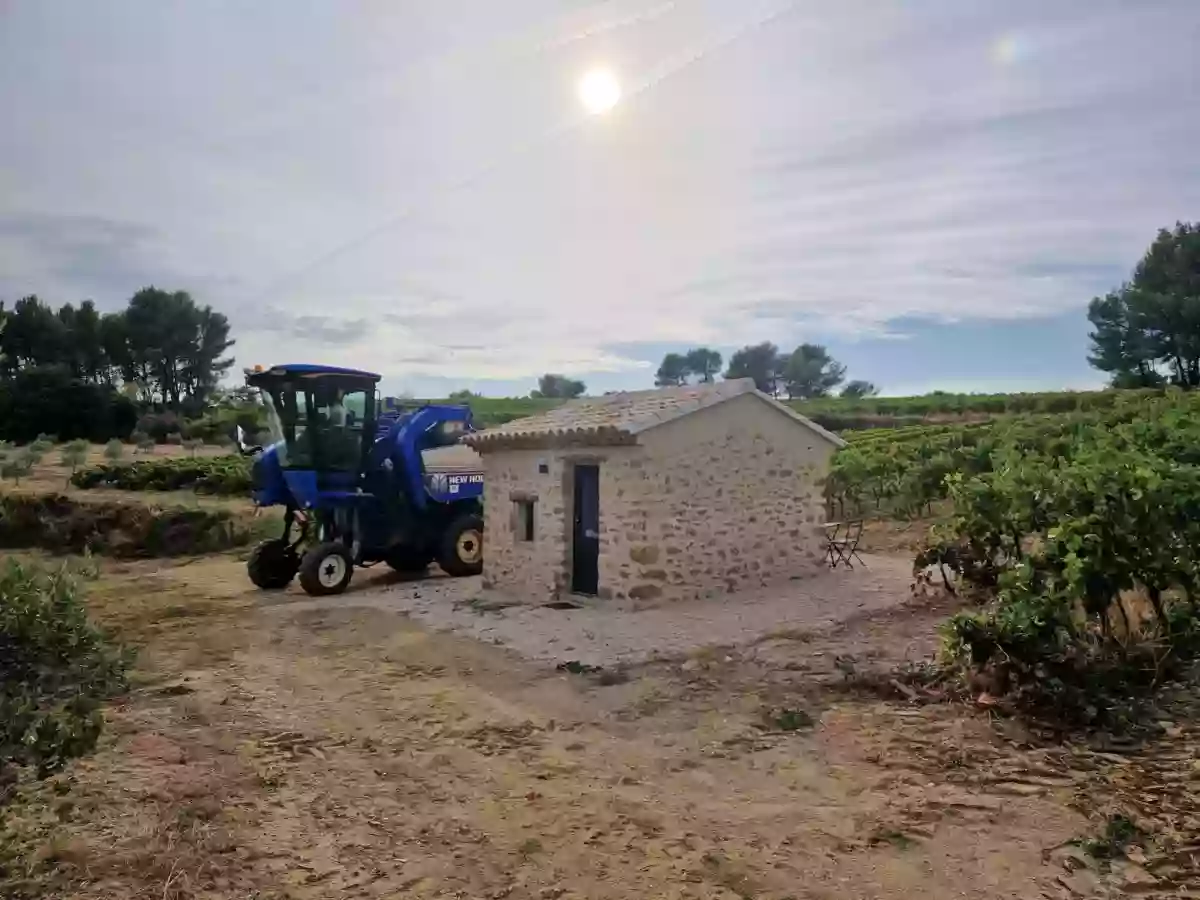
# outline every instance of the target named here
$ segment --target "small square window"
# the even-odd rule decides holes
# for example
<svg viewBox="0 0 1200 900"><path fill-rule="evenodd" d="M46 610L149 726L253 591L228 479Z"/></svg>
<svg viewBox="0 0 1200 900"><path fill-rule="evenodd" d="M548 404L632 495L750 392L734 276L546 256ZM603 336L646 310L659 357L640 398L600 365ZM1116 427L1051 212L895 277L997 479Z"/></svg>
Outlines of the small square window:
<svg viewBox="0 0 1200 900"><path fill-rule="evenodd" d="M522 542L532 542L535 538L535 520L536 500L530 499L514 500L515 524L514 531L516 540Z"/></svg>

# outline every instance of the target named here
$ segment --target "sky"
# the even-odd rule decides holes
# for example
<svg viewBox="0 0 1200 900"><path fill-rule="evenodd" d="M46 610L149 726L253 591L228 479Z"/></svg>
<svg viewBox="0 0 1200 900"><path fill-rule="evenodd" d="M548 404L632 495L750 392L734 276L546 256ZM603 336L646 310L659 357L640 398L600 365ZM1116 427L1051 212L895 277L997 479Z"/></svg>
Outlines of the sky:
<svg viewBox="0 0 1200 900"><path fill-rule="evenodd" d="M118 309L142 286L184 290L230 317L238 366L300 361L356 366L383 373L385 390L429 397L465 387L495 395L527 393L547 370L582 378L591 391L648 387L663 353L704 344L729 353L745 343L825 343L850 372L892 394L945 390L1028 390L1096 387L1104 378L1087 366L1087 301L1122 283L1159 228L1200 217L1200 4L1194 0L736 0L311 0L105 0L0 0L0 300L35 293L53 304L92 298L101 309ZM599 69L618 81L622 98L608 113L592 114L579 102L579 81Z"/></svg>

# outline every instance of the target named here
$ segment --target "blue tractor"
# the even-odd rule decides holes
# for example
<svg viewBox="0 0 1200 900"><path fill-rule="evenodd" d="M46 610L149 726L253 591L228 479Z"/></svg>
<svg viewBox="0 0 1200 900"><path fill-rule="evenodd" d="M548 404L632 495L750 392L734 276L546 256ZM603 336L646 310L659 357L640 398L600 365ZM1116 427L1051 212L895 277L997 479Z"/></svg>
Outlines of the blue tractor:
<svg viewBox="0 0 1200 900"><path fill-rule="evenodd" d="M424 452L455 444L472 427L469 407L454 405L424 405L410 409L390 407L376 397L379 374L304 363L246 370L247 385L258 388L268 413L270 446L241 448L254 456L252 471L254 499L259 506L284 505L283 535L257 545L248 562L250 580L262 589L282 589L298 574L301 585L309 595L337 594L347 589L355 567L383 562L401 572L422 572L434 560L451 576L475 575L482 570L482 473L478 471L426 472Z"/></svg>

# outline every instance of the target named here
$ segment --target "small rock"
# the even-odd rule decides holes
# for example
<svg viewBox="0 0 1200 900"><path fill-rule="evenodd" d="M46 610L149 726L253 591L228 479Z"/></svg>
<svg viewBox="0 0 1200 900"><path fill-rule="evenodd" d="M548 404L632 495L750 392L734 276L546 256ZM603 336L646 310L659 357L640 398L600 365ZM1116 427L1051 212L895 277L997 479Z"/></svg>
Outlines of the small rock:
<svg viewBox="0 0 1200 900"><path fill-rule="evenodd" d="M1092 897L1098 892L1101 886L1099 880L1090 869L1080 869L1067 876L1060 876L1056 879L1057 883L1066 889L1072 896L1081 897Z"/></svg>
<svg viewBox="0 0 1200 900"><path fill-rule="evenodd" d="M995 786L997 791L1001 793L1006 793L1021 796L1031 796L1044 793L1045 788L1039 785L1029 784L1018 782L1005 782Z"/></svg>
<svg viewBox="0 0 1200 900"><path fill-rule="evenodd" d="M955 808L972 809L987 811L999 811L1003 806L1004 801L999 798L985 795L978 796L966 796L948 801L947 805Z"/></svg>
<svg viewBox="0 0 1200 900"><path fill-rule="evenodd" d="M1122 874L1122 878L1124 886L1145 885L1157 884L1158 879L1139 865L1128 865L1124 870Z"/></svg>
<svg viewBox="0 0 1200 900"><path fill-rule="evenodd" d="M1057 848L1048 854L1048 858L1054 858L1068 872L1073 872L1083 869L1088 869L1092 867L1093 859L1079 847L1071 843Z"/></svg>

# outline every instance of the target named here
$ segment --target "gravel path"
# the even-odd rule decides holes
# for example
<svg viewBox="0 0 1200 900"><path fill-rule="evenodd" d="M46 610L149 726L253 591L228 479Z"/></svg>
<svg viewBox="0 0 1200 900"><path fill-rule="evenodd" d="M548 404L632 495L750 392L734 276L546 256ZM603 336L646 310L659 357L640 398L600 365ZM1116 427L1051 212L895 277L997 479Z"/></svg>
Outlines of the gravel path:
<svg viewBox="0 0 1200 900"><path fill-rule="evenodd" d="M596 607L565 610L526 606L485 609L478 579L434 578L353 592L339 597L283 603L269 608L287 614L309 610L363 607L387 610L407 615L435 629L451 631L507 647L531 659L558 662L573 660L592 666L642 662L652 658L682 655L712 645L743 645L773 634L797 630L821 631L857 615L888 609L908 600L912 565L907 559L867 555L865 568L830 570L776 589L634 611Z"/></svg>

